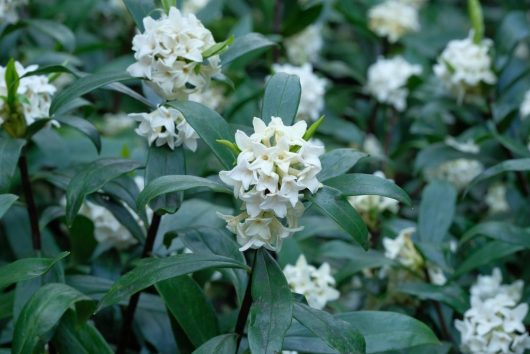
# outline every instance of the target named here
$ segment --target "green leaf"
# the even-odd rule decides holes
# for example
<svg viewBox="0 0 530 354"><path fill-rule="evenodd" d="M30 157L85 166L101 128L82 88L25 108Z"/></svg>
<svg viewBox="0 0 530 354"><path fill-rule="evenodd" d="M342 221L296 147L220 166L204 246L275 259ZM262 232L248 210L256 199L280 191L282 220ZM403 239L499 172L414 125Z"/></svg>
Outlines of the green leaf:
<svg viewBox="0 0 530 354"><path fill-rule="evenodd" d="M452 223L455 212L457 197L457 193L453 185L445 181L435 180L428 185L424 190L422 194L422 199L420 204L418 222L418 232L420 240L424 242L428 242L438 244L444 240Z"/></svg>
<svg viewBox="0 0 530 354"><path fill-rule="evenodd" d="M477 225L465 233L460 241L461 244L470 240L481 234L490 238L516 245L522 246L526 248L530 248L530 231L524 229L507 222L495 221L489 221Z"/></svg>
<svg viewBox="0 0 530 354"><path fill-rule="evenodd" d="M58 121L63 124L71 127L77 130L83 134L88 137L95 147L99 155L101 151L101 139L99 134L95 126L89 121L85 119L73 116L60 116L54 119Z"/></svg>
<svg viewBox="0 0 530 354"><path fill-rule="evenodd" d="M52 21L39 19L32 19L28 20L25 20L29 27L35 29L37 32L45 34L52 38L62 45L68 52L72 52L75 48L75 36L69 28L56 21Z"/></svg>
<svg viewBox="0 0 530 354"><path fill-rule="evenodd" d="M314 195L309 198L322 212L333 220L345 231L360 245L365 249L369 249L369 240L367 227L360 216L339 191L330 187L324 186Z"/></svg>
<svg viewBox="0 0 530 354"><path fill-rule="evenodd" d="M29 258L21 259L0 267L0 289L6 288L9 285L41 276L45 274L58 262L68 256L71 252L62 252L54 258Z"/></svg>
<svg viewBox="0 0 530 354"><path fill-rule="evenodd" d="M168 105L180 111L184 116L186 120L193 128L201 138L209 147L223 164L225 168L232 168L235 160L235 155L230 151L220 146L217 140L227 140L233 143L235 133L229 124L216 112L198 103L189 101L182 102L178 101L173 101L168 103Z"/></svg>
<svg viewBox="0 0 530 354"><path fill-rule="evenodd" d="M196 188L207 188L215 192L231 194L233 192L229 188L222 184L209 179L188 175L176 175L174 176L163 176L156 179L149 183L139 195L137 201L137 209L143 210L148 203L155 198L168 193L183 191Z"/></svg>
<svg viewBox="0 0 530 354"><path fill-rule="evenodd" d="M51 117L63 106L74 99L97 89L108 85L112 83L124 81L132 79L130 75L126 72L121 72L105 72L90 74L79 79L69 86L54 96L49 111Z"/></svg>
<svg viewBox="0 0 530 354"><path fill-rule="evenodd" d="M22 149L25 145L25 141L18 139L14 139L7 137L0 137L0 193L6 192L10 190L11 181L15 172Z"/></svg>
<svg viewBox="0 0 530 354"><path fill-rule="evenodd" d="M326 180L325 184L340 191L344 196L371 195L377 195L395 199L405 204L410 205L411 201L407 193L404 191L392 181L370 174L353 173L341 175Z"/></svg>
<svg viewBox="0 0 530 354"><path fill-rule="evenodd" d="M252 276L252 303L249 315L248 338L251 353L260 354L260 353L271 354L281 352L284 337L292 321L293 303L293 297L283 273L276 261L270 255L265 249L262 248L257 251L255 264Z"/></svg>
<svg viewBox="0 0 530 354"><path fill-rule="evenodd" d="M186 175L186 169L185 156L183 147L178 147L174 150L172 150L166 146L159 147L151 146L148 151L148 155L145 172L145 181L146 185L150 184L153 181L162 176L173 175ZM181 205L183 197L182 193L168 193L153 199L150 203L150 207L154 212L162 211L166 213L175 213Z"/></svg>
<svg viewBox="0 0 530 354"><path fill-rule="evenodd" d="M530 37L530 22L525 11L512 11L505 16L496 32L496 36L495 43L502 51L507 52L513 50L518 43L526 38Z"/></svg>
<svg viewBox="0 0 530 354"><path fill-rule="evenodd" d="M16 70L15 62L13 58L11 58L8 63L6 67L4 80L7 87L7 105L12 106L17 102L17 93L20 82L19 76Z"/></svg>
<svg viewBox="0 0 530 354"><path fill-rule="evenodd" d="M237 334L224 334L211 339L195 350L192 354L208 354L217 353L221 354L228 353L237 353Z"/></svg>
<svg viewBox="0 0 530 354"><path fill-rule="evenodd" d="M60 321L53 339L57 352L62 353L91 354L95 353L102 354L110 354L114 353L111 348L97 329L91 323L83 323L79 324L74 311L67 311Z"/></svg>
<svg viewBox="0 0 530 354"><path fill-rule="evenodd" d="M474 179L467 187L466 192L474 185L480 182L500 174L505 172L530 171L530 158L523 158L519 159L507 160L502 162L487 169Z"/></svg>
<svg viewBox="0 0 530 354"><path fill-rule="evenodd" d="M166 14L168 14L171 7L176 7L177 3L177 0L161 0L162 6Z"/></svg>
<svg viewBox="0 0 530 354"><path fill-rule="evenodd" d="M198 347L219 334L219 330L216 315L212 306L195 280L187 275L172 278L159 282L155 286L169 310L194 346Z"/></svg>
<svg viewBox="0 0 530 354"><path fill-rule="evenodd" d="M525 248L524 246L516 245L500 241L492 241L481 246L465 258L465 259L455 271L452 278L455 278L483 265L489 264L493 264L493 261L507 256L522 250Z"/></svg>
<svg viewBox="0 0 530 354"><path fill-rule="evenodd" d="M66 222L70 227L74 219L82 205L87 195L92 193L98 190L108 182L124 174L135 170L141 167L140 163L133 161L119 159L105 158L93 162L89 164L75 175L71 180L66 191Z"/></svg>
<svg viewBox="0 0 530 354"><path fill-rule="evenodd" d="M209 48L202 52L203 59L206 59L212 56L216 55L225 50L228 46L232 44L234 40L234 35L230 35L230 37L224 41L215 44Z"/></svg>
<svg viewBox="0 0 530 354"><path fill-rule="evenodd" d="M18 196L11 194L0 194L0 219L14 203L18 198Z"/></svg>
<svg viewBox="0 0 530 354"><path fill-rule="evenodd" d="M266 86L263 101L261 116L265 123L269 123L272 117L280 117L286 125L293 125L297 113L301 95L301 88L299 76L282 73L276 73L268 79Z"/></svg>
<svg viewBox="0 0 530 354"><path fill-rule="evenodd" d="M295 319L308 329L327 343L330 347L335 349L340 353L365 353L365 342L363 336L351 325L347 322L337 319L327 312L314 309L304 304L299 303L295 303L293 315Z"/></svg>
<svg viewBox="0 0 530 354"><path fill-rule="evenodd" d="M134 269L117 280L107 294L103 297L98 305L98 310L117 303L142 290L159 282L175 277L201 270L211 268L236 268L249 269L246 265L226 257L189 254L179 254L179 255L163 258L149 258L139 261Z"/></svg>
<svg viewBox="0 0 530 354"><path fill-rule="evenodd" d="M221 64L225 66L236 59L241 57L252 53L256 55L260 53L266 49L276 45L275 43L259 33L249 33L235 39L233 43L221 56Z"/></svg>
<svg viewBox="0 0 530 354"><path fill-rule="evenodd" d="M43 352L44 346L50 339L54 328L61 318L64 313L74 304L82 305L83 302L92 302L92 300L78 291L64 284L56 283L51 283L43 286L37 290L24 306L16 322L13 340L13 347L12 349L14 354L23 354L39 352Z"/></svg>
<svg viewBox="0 0 530 354"><path fill-rule="evenodd" d="M417 282L415 283L410 283L398 284L396 291L416 296L422 299L427 299L445 303L461 314L463 314L469 307L468 296L464 290L455 284L451 284L443 286Z"/></svg>
<svg viewBox="0 0 530 354"><path fill-rule="evenodd" d="M144 32L145 29L143 23L143 19L149 15L156 7L154 0L122 0L127 8L140 32Z"/></svg>
<svg viewBox="0 0 530 354"><path fill-rule="evenodd" d="M303 138L304 140L309 141L316 133L316 132L324 121L325 117L323 114L320 118L319 118L308 127L306 132L304 133Z"/></svg>
<svg viewBox="0 0 530 354"><path fill-rule="evenodd" d="M473 41L476 45L480 43L484 35L484 20L481 5L479 0L468 0L468 9L470 20L472 26L473 32Z"/></svg>

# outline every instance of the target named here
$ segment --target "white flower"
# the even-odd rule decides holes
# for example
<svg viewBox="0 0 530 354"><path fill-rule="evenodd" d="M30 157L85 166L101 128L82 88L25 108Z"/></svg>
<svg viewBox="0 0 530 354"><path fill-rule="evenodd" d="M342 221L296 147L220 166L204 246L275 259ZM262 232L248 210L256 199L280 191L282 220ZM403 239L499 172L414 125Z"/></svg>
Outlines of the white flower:
<svg viewBox="0 0 530 354"><path fill-rule="evenodd" d="M128 115L141 123L135 131L139 135L147 138L149 145L155 143L156 146L161 146L167 144L171 149L183 145L191 151L195 151L197 147L197 141L199 137L192 127L186 121L183 115L176 109L161 106L151 113L133 113Z"/></svg>
<svg viewBox="0 0 530 354"><path fill-rule="evenodd" d="M297 119L302 120L307 120L316 121L320 116L320 114L324 107L324 100L326 80L321 78L314 74L312 65L307 63L299 67L288 64L281 65L275 64L272 68L275 73L283 72L289 74L296 75L300 78L301 90L301 97L297 115Z"/></svg>
<svg viewBox="0 0 530 354"><path fill-rule="evenodd" d="M43 75L34 75L20 79L19 86L17 90L17 94L23 96L25 99L20 100L22 105L26 122L28 126L35 122L35 120L49 117L49 111L52 97L56 90L55 86L50 83L47 76ZM20 78L27 73L38 69L38 65L32 65L25 68L19 62L15 62L15 68ZM5 80L5 67L0 66L0 96L7 96L7 86ZM0 112L4 105L4 100L0 100Z"/></svg>
<svg viewBox="0 0 530 354"><path fill-rule="evenodd" d="M389 42L394 43L406 34L410 32L418 31L420 28L418 17L418 10L413 6L409 5L402 1L396 0L387 0L370 9L368 14L369 20L369 26L371 30L375 32L378 36L387 38Z"/></svg>
<svg viewBox="0 0 530 354"><path fill-rule="evenodd" d="M410 77L421 74L422 70L421 66L408 63L402 56L397 56L389 59L380 57L368 70L368 81L365 89L370 94L376 98L379 102L389 104L399 111L403 111L406 107L406 102L409 91L406 86Z"/></svg>
<svg viewBox="0 0 530 354"><path fill-rule="evenodd" d="M250 137L238 129L235 136L236 144L240 151L236 165L232 170L219 172L221 180L234 188L234 195L243 202L242 208L245 212L235 217L224 217L227 222L227 228L238 236L238 241L243 249L264 247L275 250L279 249L283 238L287 237L299 229L297 223L303 212L303 204L299 201L305 189L314 194L321 186L316 176L321 170L320 156L324 151L324 147L302 139L308 127L306 121L301 121L291 126L285 126L280 117L272 117L269 124L258 118L253 119L254 132ZM280 222L281 218L287 218L287 228Z"/></svg>
<svg viewBox="0 0 530 354"><path fill-rule="evenodd" d="M471 139L464 142L458 141L458 140L450 136L445 139L445 143L449 146L459 151L467 153L479 153L480 149L478 145L472 140Z"/></svg>
<svg viewBox="0 0 530 354"><path fill-rule="evenodd" d="M0 24L4 23L8 24L13 23L18 21L18 17L17 8L27 3L27 0L0 0Z"/></svg>
<svg viewBox="0 0 530 354"><path fill-rule="evenodd" d="M402 265L414 271L419 271L424 264L423 259L416 249L412 240L412 236L416 230L413 226L402 230L401 230L397 237L393 239L386 237L383 240L383 246L385 250L385 256L388 258L396 261Z"/></svg>
<svg viewBox="0 0 530 354"><path fill-rule="evenodd" d="M80 214L85 216L93 222L94 226L94 236L97 241L111 246L121 250L125 249L137 243L138 242L123 225L121 225L111 212L101 206L87 201L83 205L80 210Z"/></svg>
<svg viewBox="0 0 530 354"><path fill-rule="evenodd" d="M185 98L190 94L205 89L209 84L212 77L220 72L220 60L218 55L205 59L201 53L213 46L215 42L211 32L192 14L183 15L178 9L172 7L168 15L163 14L158 20L146 16L143 21L145 29L144 33L138 34L133 38L133 48L137 62L131 65L127 70L133 76L147 79L149 83L159 95L168 100Z"/></svg>
<svg viewBox="0 0 530 354"><path fill-rule="evenodd" d="M292 36L285 39L285 46L288 58L293 64L300 65L307 63L312 63L316 62L323 45L323 41L321 33L322 30L320 25L310 25L300 32Z"/></svg>
<svg viewBox="0 0 530 354"><path fill-rule="evenodd" d="M492 60L489 53L493 43L488 39L484 39L479 44L474 43L471 34L466 39L450 41L438 59L437 63L434 67L434 72L442 81L448 90L457 97L459 101L463 100L466 94L473 94L479 92L481 83L493 85L496 81L496 76L492 69Z"/></svg>
<svg viewBox="0 0 530 354"><path fill-rule="evenodd" d="M125 113L123 112L114 114L112 113L107 113L103 115L103 121L100 128L104 134L112 136L129 129L134 125L134 120Z"/></svg>
<svg viewBox="0 0 530 354"><path fill-rule="evenodd" d="M509 210L509 205L506 198L506 185L499 183L489 186L485 200L485 201L488 206L491 213L500 213L505 212Z"/></svg>
<svg viewBox="0 0 530 354"><path fill-rule="evenodd" d="M495 268L491 275L479 275L475 284L470 288L471 299L485 300L494 297L499 294L503 294L507 296L515 302L519 302L522 296L523 286L523 282L519 280L509 285L502 285L502 275L499 268Z"/></svg>
<svg viewBox="0 0 530 354"><path fill-rule="evenodd" d="M367 134L365 137L363 144L363 151L374 157L383 158L385 155L383 148L377 138L372 134Z"/></svg>
<svg viewBox="0 0 530 354"><path fill-rule="evenodd" d="M377 195L362 195L358 196L351 196L347 198L349 202L357 211L361 213L365 213L369 214L374 212L378 213L382 213L388 210L393 213L397 213L399 208L399 202L394 199ZM376 171L373 175L381 178L386 179L384 173L380 171Z"/></svg>
<svg viewBox="0 0 530 354"><path fill-rule="evenodd" d="M183 13L187 14L191 13L192 14L196 14L206 6L210 1L211 0L184 0L183 7Z"/></svg>
<svg viewBox="0 0 530 354"><path fill-rule="evenodd" d="M526 119L529 115L530 117L530 90L528 90L525 94L522 102L520 108L520 114L523 119Z"/></svg>
<svg viewBox="0 0 530 354"><path fill-rule="evenodd" d="M430 281L433 284L441 286L445 285L447 281L447 279L442 269L438 266L434 265L430 263L427 263L427 269Z"/></svg>
<svg viewBox="0 0 530 354"><path fill-rule="evenodd" d="M202 104L206 106L215 111L221 110L223 106L224 102L224 94L225 94L224 90L221 86L215 85L210 85L206 89L190 94L188 98L191 101L197 102Z"/></svg>
<svg viewBox="0 0 530 354"><path fill-rule="evenodd" d="M481 162L474 160L461 158L458 159L447 161L434 168L428 169L425 171L425 175L428 180L442 179L451 183L459 190L463 189L476 177L485 169Z"/></svg>
<svg viewBox="0 0 530 354"><path fill-rule="evenodd" d="M417 8L420 8L425 5L425 3L429 0L398 0L401 2L408 5L413 6Z"/></svg>
<svg viewBox="0 0 530 354"><path fill-rule="evenodd" d="M334 287L336 282L331 274L331 270L328 263L324 263L318 268L308 264L304 255L300 255L295 266L287 265L283 271L291 290L297 293L304 295L310 307L322 310L329 301L333 301L339 298L340 294Z"/></svg>

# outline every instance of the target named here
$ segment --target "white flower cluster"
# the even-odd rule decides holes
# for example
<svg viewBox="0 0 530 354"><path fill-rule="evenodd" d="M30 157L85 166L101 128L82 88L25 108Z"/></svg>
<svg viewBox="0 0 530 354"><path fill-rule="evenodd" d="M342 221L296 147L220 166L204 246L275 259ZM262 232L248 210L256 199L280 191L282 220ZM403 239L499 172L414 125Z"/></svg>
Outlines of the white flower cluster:
<svg viewBox="0 0 530 354"><path fill-rule="evenodd" d="M197 141L199 137L195 131L187 122L182 114L176 109L161 106L151 113L135 113L129 114L129 117L135 119L140 123L139 127L135 130L137 134L147 138L149 145L155 143L156 146L161 146L167 144L171 149L183 145L191 151L195 151L197 147Z"/></svg>
<svg viewBox="0 0 530 354"><path fill-rule="evenodd" d="M489 208L490 213L494 214L495 213L501 213L505 212L509 210L509 206L508 202L506 198L506 186L500 182L495 184L491 185L488 189L486 196L485 201Z"/></svg>
<svg viewBox="0 0 530 354"><path fill-rule="evenodd" d="M397 213L399 208L399 202L394 199L377 195L361 195L359 196L351 196L347 198L349 202L358 212L370 214L371 213L382 213L388 210L393 213ZM386 179L385 174L381 171L376 171L373 175L381 178Z"/></svg>
<svg viewBox="0 0 530 354"><path fill-rule="evenodd" d="M216 55L205 59L202 53L215 44L213 36L193 14L183 14L176 8L172 7L167 15L163 14L158 20L146 16L143 21L145 29L144 33L138 34L133 38L133 48L137 62L128 67L128 72L133 76L147 79L149 83L160 96L167 100L178 99L184 99L191 93L205 89L209 84L212 77L220 72L220 57Z"/></svg>
<svg viewBox="0 0 530 354"><path fill-rule="evenodd" d="M138 242L122 224L116 219L112 213L102 206L86 201L82 206L79 213L90 219L94 225L94 238L99 242L121 250L125 249L137 243Z"/></svg>
<svg viewBox="0 0 530 354"><path fill-rule="evenodd" d="M373 96L380 102L389 104L399 111L403 111L406 107L406 100L409 92L406 86L410 77L421 74L422 70L421 66L408 63L402 56L397 56L389 59L380 57L377 62L370 66L368 70L368 81L366 87L366 91Z"/></svg>
<svg viewBox="0 0 530 354"><path fill-rule="evenodd" d="M418 31L420 27L418 16L418 9L414 6L408 4L404 1L396 0L387 0L370 9L368 14L369 20L369 28L379 36L387 38L389 42L394 43L396 42L406 34L410 32Z"/></svg>
<svg viewBox="0 0 530 354"><path fill-rule="evenodd" d="M222 109L224 102L224 96L225 92L222 86L216 85L211 85L205 89L201 91L190 94L188 98L191 101L197 102L202 104L206 106L215 111Z"/></svg>
<svg viewBox="0 0 530 354"><path fill-rule="evenodd" d="M530 349L530 339L523 322L528 312L528 305L524 303L517 305L522 296L523 281L517 281L510 285L502 285L502 277L500 270L496 268L491 276L479 276L477 283L471 287L471 308L465 312L463 320L455 320L455 326L461 334L461 342L460 349L467 354L523 354L526 349Z"/></svg>
<svg viewBox="0 0 530 354"><path fill-rule="evenodd" d="M428 169L425 171L425 175L428 180L433 180L438 179L445 180L453 184L458 190L462 190L476 177L485 169L481 162L471 159L461 158L459 159L447 161L434 168Z"/></svg>
<svg viewBox="0 0 530 354"><path fill-rule="evenodd" d="M384 158L385 154L384 150L379 141L373 134L367 134L364 139L362 148L364 152L368 154L373 157L380 158Z"/></svg>
<svg viewBox="0 0 530 354"><path fill-rule="evenodd" d="M285 40L285 47L289 61L297 65L301 65L307 63L313 63L317 61L320 52L323 46L323 41L321 33L322 29L320 25L310 25L300 32L290 37Z"/></svg>
<svg viewBox="0 0 530 354"><path fill-rule="evenodd" d="M134 124L134 120L130 118L127 114L128 113L121 112L117 113L107 113L103 115L103 119L102 125L98 126L103 133L110 136L118 134L126 130L129 130Z"/></svg>
<svg viewBox="0 0 530 354"><path fill-rule="evenodd" d="M409 227L400 231L397 237L393 239L386 237L383 240L383 246L385 250L385 256L388 258L396 261L405 267L418 272L423 266L424 262L422 257L416 249L412 240L412 236L416 230L414 227Z"/></svg>
<svg viewBox="0 0 530 354"><path fill-rule="evenodd" d="M17 8L27 3L27 0L0 0L0 24L4 23L8 24L17 22L19 17L18 18Z"/></svg>
<svg viewBox="0 0 530 354"><path fill-rule="evenodd" d="M183 4L183 13L188 14L190 13L195 14L197 13L205 7L210 1L211 0L185 0Z"/></svg>
<svg viewBox="0 0 530 354"><path fill-rule="evenodd" d="M21 101L27 125L31 125L36 120L42 118L48 118L49 114L49 110L51 103L51 98L56 91L56 87L50 83L47 76L43 75L34 75L20 79L17 94L26 98ZM38 65L31 65L25 68L19 62L15 62L15 68L20 78L27 73L34 71L38 69ZM7 86L5 80L5 67L0 66L0 96L7 96ZM0 99L0 109L1 111L5 101ZM5 120L0 117L0 125Z"/></svg>
<svg viewBox="0 0 530 354"><path fill-rule="evenodd" d="M321 163L319 157L325 151L323 146L306 141L303 137L307 129L307 123L303 120L291 126L285 126L281 118L273 117L268 125L258 118L253 119L254 132L250 137L238 129L235 136L237 146L241 152L237 158L237 164L231 171L220 171L220 177L223 182L234 187L234 195L243 201L243 207L246 211L237 216L223 216L227 222L227 228L236 235L242 250L264 247L271 250L278 250L281 246L282 240L298 230L297 223L303 211L303 205L300 200L302 193L307 190L313 194L322 186L316 176L321 170ZM278 218L287 218L287 228L282 224Z"/></svg>
<svg viewBox="0 0 530 354"><path fill-rule="evenodd" d="M284 268L283 272L292 291L304 295L310 307L318 309L323 309L327 303L339 299L340 293L334 287L336 282L330 271L330 267L328 263L324 263L318 268L308 264L304 255L300 255L295 265L288 265Z"/></svg>
<svg viewBox="0 0 530 354"><path fill-rule="evenodd" d="M520 112L521 118L525 119L529 117L530 115L530 90L528 90L525 94L522 102L520 108Z"/></svg>
<svg viewBox="0 0 530 354"><path fill-rule="evenodd" d="M325 79L321 78L314 74L312 64L307 63L299 67L288 64L281 65L275 64L272 68L275 73L281 72L293 75L297 75L300 79L301 89L301 95L300 102L297 114L297 119L302 120L307 120L316 121L320 116L320 114L324 107L324 99L326 83L327 83Z"/></svg>
<svg viewBox="0 0 530 354"><path fill-rule="evenodd" d="M481 83L492 84L496 83L496 76L492 69L492 60L489 53L493 43L487 39L483 40L479 43L474 43L471 34L466 39L450 41L438 59L437 63L433 69L436 76L440 78L448 90L458 98L459 102L463 100L466 94L473 94L479 92Z"/></svg>

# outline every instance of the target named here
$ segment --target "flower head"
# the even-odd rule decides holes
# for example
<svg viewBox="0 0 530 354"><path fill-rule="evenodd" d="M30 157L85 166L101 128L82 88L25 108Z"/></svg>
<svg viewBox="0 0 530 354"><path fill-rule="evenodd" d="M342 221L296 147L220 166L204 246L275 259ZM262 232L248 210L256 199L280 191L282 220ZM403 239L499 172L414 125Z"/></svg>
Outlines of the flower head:
<svg viewBox="0 0 530 354"><path fill-rule="evenodd" d="M491 185L488 189L486 196L485 201L489 208L490 213L494 214L495 213L500 213L508 211L510 208L508 202L506 198L506 185L499 183Z"/></svg>
<svg viewBox="0 0 530 354"><path fill-rule="evenodd" d="M386 237L383 240L383 244L385 251L385 256L388 258L396 261L402 265L414 271L418 271L423 267L424 263L423 258L416 249L412 240L412 234L416 231L414 227L402 229L397 237L393 239Z"/></svg>
<svg viewBox="0 0 530 354"><path fill-rule="evenodd" d="M348 197L349 203L359 212L364 215L379 214L384 212L389 211L393 213L397 213L399 208L399 202L396 200L391 198L375 195L362 195L358 196L354 196ZM376 171L373 175L381 178L386 179L384 173L380 171Z"/></svg>
<svg viewBox="0 0 530 354"><path fill-rule="evenodd" d="M368 69L368 80L365 90L375 97L379 102L389 104L399 111L403 111L406 107L406 100L409 92L406 86L410 77L421 74L422 70L421 66L408 63L404 58L398 56L390 59L380 58Z"/></svg>
<svg viewBox="0 0 530 354"><path fill-rule="evenodd" d="M485 169L482 163L476 160L461 158L458 159L447 161L434 168L429 168L424 172L427 179L432 180L438 179L445 180L453 184L458 190L462 190L476 177Z"/></svg>
<svg viewBox="0 0 530 354"><path fill-rule="evenodd" d="M292 63L298 65L302 65L306 63L313 63L317 60L323 45L323 41L321 33L322 29L320 25L310 25L300 32L290 37L286 38L285 43L285 47L287 52L287 56Z"/></svg>
<svg viewBox="0 0 530 354"><path fill-rule="evenodd" d="M418 31L420 27L417 8L399 0L387 0L371 8L368 15L369 19L369 26L371 30L375 32L378 36L387 38L389 42L394 43L406 34L410 32Z"/></svg>
<svg viewBox="0 0 530 354"><path fill-rule="evenodd" d="M17 22L19 18L17 11L17 7L21 6L27 3L27 0L0 0L0 23L8 23L6 24Z"/></svg>
<svg viewBox="0 0 530 354"><path fill-rule="evenodd" d="M183 14L176 8L172 7L167 15L163 15L157 20L147 16L143 21L145 29L144 33L138 34L133 38L133 48L137 62L131 65L127 70L133 76L147 79L149 83L159 95L166 99L186 98L190 94L202 90L208 86L212 77L220 72L220 60L218 55L206 58L201 54L215 44L212 34L193 14Z"/></svg>

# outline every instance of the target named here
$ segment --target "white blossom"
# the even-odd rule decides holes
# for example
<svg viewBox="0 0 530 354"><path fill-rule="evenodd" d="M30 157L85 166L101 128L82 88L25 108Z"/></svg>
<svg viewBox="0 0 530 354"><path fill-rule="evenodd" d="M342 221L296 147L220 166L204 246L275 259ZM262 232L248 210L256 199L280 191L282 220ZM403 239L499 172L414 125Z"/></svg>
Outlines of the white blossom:
<svg viewBox="0 0 530 354"><path fill-rule="evenodd" d="M200 103L206 106L215 111L221 110L225 101L224 97L225 93L224 89L218 85L212 85L201 91L195 92L189 95L188 100Z"/></svg>
<svg viewBox="0 0 530 354"><path fill-rule="evenodd" d="M408 5L413 6L416 8L420 8L424 6L428 1L429 0L398 0L401 2Z"/></svg>
<svg viewBox="0 0 530 354"><path fill-rule="evenodd" d="M322 29L320 25L310 25L300 32L292 36L285 39L285 47L289 61L297 65L302 65L306 63L312 63L316 62L323 46Z"/></svg>
<svg viewBox="0 0 530 354"><path fill-rule="evenodd" d="M489 53L492 46L491 40L485 39L478 44L473 42L471 33L467 38L460 40L454 40L450 41L438 59L437 63L434 67L434 74L439 77L449 91L457 97L460 102L463 100L466 94L475 94L480 92L480 84L494 84L496 81L496 76L492 68L492 60Z"/></svg>
<svg viewBox="0 0 530 354"><path fill-rule="evenodd" d="M500 213L505 212L509 210L509 205L506 198L506 185L499 183L491 185L488 189L486 196L485 201L488 206L491 213Z"/></svg>
<svg viewBox="0 0 530 354"><path fill-rule="evenodd" d="M417 8L408 4L403 1L395 0L386 0L370 9L368 14L369 20L369 26L371 30L381 37L386 37L390 43L395 43L406 34L410 32L418 31L420 27Z"/></svg>
<svg viewBox="0 0 530 354"><path fill-rule="evenodd" d="M438 266L431 264L432 263L427 263L427 270L429 277L431 283L437 285L441 286L445 285L447 281L447 277L445 275L442 269Z"/></svg>
<svg viewBox="0 0 530 354"><path fill-rule="evenodd" d="M419 271L423 267L424 263L423 259L415 247L412 240L412 236L416 230L413 226L400 231L397 237L393 239L386 237L383 240L383 246L385 250L385 256L388 258L396 261L403 266L415 271Z"/></svg>
<svg viewBox="0 0 530 354"><path fill-rule="evenodd" d="M56 87L50 83L47 76L43 75L34 75L20 79L17 94L25 98L19 101L22 105L26 122L28 126L35 122L35 120L49 117L49 110L51 103L52 96L56 91ZM19 77L21 77L27 73L34 71L38 69L38 65L31 65L25 68L20 62L15 62L15 68ZM0 66L0 96L7 96L7 86L5 80L5 67ZM4 105L4 100L0 100L0 112Z"/></svg>
<svg viewBox="0 0 530 354"><path fill-rule="evenodd" d="M340 293L334 287L336 282L331 273L331 269L328 263L324 263L318 268L308 264L304 255L300 255L295 265L287 265L283 271L289 285L292 291L304 295L310 307L318 309L323 309L327 303L339 299Z"/></svg>
<svg viewBox="0 0 530 354"><path fill-rule="evenodd" d="M155 143L156 146L161 146L167 144L171 149L183 145L191 151L195 151L197 147L197 141L199 137L192 127L186 121L183 115L176 109L161 106L151 113L133 113L128 116L141 123L135 131L139 135L147 138L149 145Z"/></svg>
<svg viewBox="0 0 530 354"><path fill-rule="evenodd" d="M143 23L145 28L144 32L135 36L133 40L133 48L135 55L136 63L132 64L127 70L133 76L147 79L149 83L160 96L168 100L179 99L185 99L190 94L205 89L209 84L212 77L220 72L220 59L218 55L206 58L201 54L215 44L213 36L193 14L183 14L176 8L172 7L167 15L163 14L158 20L148 17L144 18Z"/></svg>
<svg viewBox="0 0 530 354"><path fill-rule="evenodd" d="M526 119L529 115L530 117L530 90L526 91L522 102L520 108L520 114L523 119Z"/></svg>
<svg viewBox="0 0 530 354"><path fill-rule="evenodd" d="M318 119L324 107L324 99L326 83L325 79L319 77L313 72L313 68L311 64L307 63L299 67L288 64L281 65L275 64L272 68L275 73L283 72L289 74L296 75L300 78L301 90L301 95L300 102L297 114L297 119L314 121Z"/></svg>
<svg viewBox="0 0 530 354"><path fill-rule="evenodd" d="M450 146L459 151L467 153L479 153L480 149L478 145L472 140L468 140L463 142L456 139L452 137L447 137L445 140L446 145Z"/></svg>
<svg viewBox="0 0 530 354"><path fill-rule="evenodd" d="M283 239L298 230L297 221L304 208L300 201L302 193L307 190L313 194L322 186L316 176L321 170L321 163L319 157L324 151L324 147L303 139L308 124L302 120L291 126L285 126L281 118L273 116L269 124L258 118L253 119L254 133L249 136L238 129L235 136L236 145L240 151L236 165L232 170L219 172L221 180L234 188L234 195L242 201L245 212L235 217L224 217L228 224L227 228L238 236L238 241L243 249L264 247L274 250L278 250ZM284 226L279 219L287 218L288 226Z"/></svg>
<svg viewBox="0 0 530 354"><path fill-rule="evenodd" d="M4 23L8 24L17 22L19 18L17 11L17 8L27 3L27 0L0 0L0 24Z"/></svg>
<svg viewBox="0 0 530 354"><path fill-rule="evenodd" d="M503 294L507 296L515 302L519 302L521 300L524 283L520 280L516 281L509 285L502 285L503 277L502 279L502 274L499 268L495 268L491 275L479 275L475 284L470 289L471 298L479 299L483 301L489 298L494 297L499 294Z"/></svg>
<svg viewBox="0 0 530 354"><path fill-rule="evenodd" d="M476 160L461 158L458 159L447 161L434 168L429 168L424 172L427 179L432 180L438 179L445 180L453 184L458 190L462 190L476 177L485 169L482 163Z"/></svg>
<svg viewBox="0 0 530 354"><path fill-rule="evenodd" d="M367 134L365 137L363 144L363 151L374 157L383 158L385 155L383 148L377 138L372 134Z"/></svg>
<svg viewBox="0 0 530 354"><path fill-rule="evenodd" d="M357 211L361 213L365 213L369 214L374 212L378 213L382 213L388 210L393 213L397 213L399 208L399 202L394 199L377 195L362 195L358 196L351 196L347 198L349 202ZM373 175L381 178L386 179L384 173L380 171L376 171Z"/></svg>
<svg viewBox="0 0 530 354"><path fill-rule="evenodd" d="M406 101L409 92L406 85L410 77L421 74L422 70L421 66L408 63L402 56L397 56L389 59L380 57L368 70L368 80L365 89L368 93L375 97L379 102L389 104L399 111L403 111L406 107Z"/></svg>
<svg viewBox="0 0 530 354"><path fill-rule="evenodd" d="M103 121L100 128L103 133L107 135L115 135L119 133L129 129L133 126L135 121L130 117L126 114L128 113L120 112L118 113L107 113L103 115Z"/></svg>
<svg viewBox="0 0 530 354"><path fill-rule="evenodd" d="M183 7L183 13L187 14L191 13L192 14L196 14L206 6L210 1L211 0L184 0Z"/></svg>

